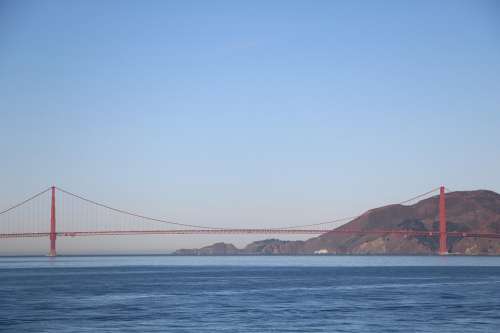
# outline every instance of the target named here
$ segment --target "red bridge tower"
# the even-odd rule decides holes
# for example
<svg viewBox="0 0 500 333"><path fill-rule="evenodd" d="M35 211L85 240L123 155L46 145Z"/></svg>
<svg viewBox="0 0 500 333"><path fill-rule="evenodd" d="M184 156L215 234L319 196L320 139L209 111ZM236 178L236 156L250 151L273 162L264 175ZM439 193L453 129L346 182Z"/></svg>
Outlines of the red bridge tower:
<svg viewBox="0 0 500 333"><path fill-rule="evenodd" d="M55 188L53 185L51 188L51 210L50 231L50 249L49 256L56 256L56 217L55 196Z"/></svg>
<svg viewBox="0 0 500 333"><path fill-rule="evenodd" d="M439 204L439 254L444 255L448 254L447 241L447 236L446 215L445 192L445 187L441 185L440 189Z"/></svg>

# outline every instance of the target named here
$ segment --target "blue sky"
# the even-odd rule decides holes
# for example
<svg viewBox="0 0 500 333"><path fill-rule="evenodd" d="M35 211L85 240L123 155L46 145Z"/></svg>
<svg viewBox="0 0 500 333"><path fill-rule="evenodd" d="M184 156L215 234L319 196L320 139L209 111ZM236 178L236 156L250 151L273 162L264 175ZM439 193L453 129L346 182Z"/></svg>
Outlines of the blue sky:
<svg viewBox="0 0 500 333"><path fill-rule="evenodd" d="M315 222L353 214L378 205L402 200L444 183L453 190L485 188L500 192L500 5L491 1L186 1L0 1L0 124L2 160L0 207L4 207L40 189L53 184L119 206L156 216L174 217L187 223L245 226L282 225Z"/></svg>

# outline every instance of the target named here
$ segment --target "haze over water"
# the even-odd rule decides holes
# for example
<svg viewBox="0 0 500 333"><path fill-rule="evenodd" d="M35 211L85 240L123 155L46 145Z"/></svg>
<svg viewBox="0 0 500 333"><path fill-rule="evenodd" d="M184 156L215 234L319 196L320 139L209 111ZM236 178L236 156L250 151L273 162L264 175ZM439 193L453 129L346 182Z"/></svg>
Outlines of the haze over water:
<svg viewBox="0 0 500 333"><path fill-rule="evenodd" d="M128 331L173 332L411 332L497 332L500 325L500 257L388 257L384 256L268 257L172 257L153 256L124 257L13 257L0 259L0 274L2 281L0 288L0 330L8 332L124 332Z"/></svg>

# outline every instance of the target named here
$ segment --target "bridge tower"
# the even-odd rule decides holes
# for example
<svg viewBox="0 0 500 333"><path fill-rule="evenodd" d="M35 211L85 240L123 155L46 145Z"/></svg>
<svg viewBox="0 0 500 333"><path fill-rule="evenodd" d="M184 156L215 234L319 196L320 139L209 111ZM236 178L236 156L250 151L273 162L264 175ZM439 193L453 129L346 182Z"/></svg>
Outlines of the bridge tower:
<svg viewBox="0 0 500 333"><path fill-rule="evenodd" d="M53 185L51 188L51 208L50 229L50 247L49 256L53 257L56 256L56 217L55 196L55 188Z"/></svg>
<svg viewBox="0 0 500 333"><path fill-rule="evenodd" d="M445 191L445 187L441 185L440 189L439 204L439 254L444 255L448 254L447 241L447 236L446 213L446 208Z"/></svg>

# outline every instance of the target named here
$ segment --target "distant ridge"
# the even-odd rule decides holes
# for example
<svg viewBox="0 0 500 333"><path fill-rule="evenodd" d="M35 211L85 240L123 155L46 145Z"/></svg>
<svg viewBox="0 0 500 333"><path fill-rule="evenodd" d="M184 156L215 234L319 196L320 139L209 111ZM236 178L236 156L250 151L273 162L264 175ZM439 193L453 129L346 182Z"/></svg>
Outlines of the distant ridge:
<svg viewBox="0 0 500 333"><path fill-rule="evenodd" d="M437 237L421 237L392 234L381 235L373 234L366 235L326 233L320 236L304 241L286 241L275 239L271 239L254 242L241 249L236 248L233 244L218 243L198 249L184 249L176 251L175 255L230 255L243 254L264 255L281 254L285 255L298 254L436 254L439 245ZM496 192L485 190L451 192L446 195L447 219L447 225L448 231L491 233L500 233L500 195ZM407 206L397 204L371 209L352 221L337 229L374 230L397 230L434 231L438 230L438 195L421 201L413 205ZM500 239L448 237L448 252L453 254L476 255L500 255Z"/></svg>

